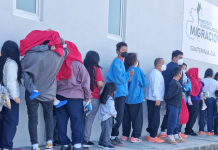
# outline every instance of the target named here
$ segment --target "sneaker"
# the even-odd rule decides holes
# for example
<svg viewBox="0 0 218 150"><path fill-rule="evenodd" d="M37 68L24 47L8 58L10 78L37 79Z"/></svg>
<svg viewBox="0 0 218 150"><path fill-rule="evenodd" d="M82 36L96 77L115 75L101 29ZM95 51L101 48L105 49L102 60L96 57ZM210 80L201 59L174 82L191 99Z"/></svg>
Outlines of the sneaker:
<svg viewBox="0 0 218 150"><path fill-rule="evenodd" d="M193 105L192 101L188 101L188 105Z"/></svg>
<svg viewBox="0 0 218 150"><path fill-rule="evenodd" d="M112 140L111 138L111 144L115 146L124 146L123 141L122 143L118 137L116 137L116 138Z"/></svg>
<svg viewBox="0 0 218 150"><path fill-rule="evenodd" d="M205 132L204 131L200 131L199 134L201 135L205 135Z"/></svg>
<svg viewBox="0 0 218 150"><path fill-rule="evenodd" d="M175 138L175 141L178 143L186 143L186 139L185 141L179 134L179 138Z"/></svg>
<svg viewBox="0 0 218 150"><path fill-rule="evenodd" d="M205 105L203 105L201 110L206 110L207 108L207 106Z"/></svg>
<svg viewBox="0 0 218 150"><path fill-rule="evenodd" d="M103 145L99 143L98 142L98 147L101 148L103 148Z"/></svg>
<svg viewBox="0 0 218 150"><path fill-rule="evenodd" d="M143 141L141 139L137 138L131 137L130 142L133 143L141 143Z"/></svg>
<svg viewBox="0 0 218 150"><path fill-rule="evenodd" d="M41 93L40 92L32 91L31 95L29 96L30 100L32 100L38 97Z"/></svg>
<svg viewBox="0 0 218 150"><path fill-rule="evenodd" d="M67 102L67 100L63 100L65 101L61 101L54 107L58 108L66 104Z"/></svg>
<svg viewBox="0 0 218 150"><path fill-rule="evenodd" d="M185 132L186 135L197 136L199 135L193 131L191 132ZM181 135L180 134L180 136L181 136ZM184 138L184 137L183 136L183 138Z"/></svg>
<svg viewBox="0 0 218 150"><path fill-rule="evenodd" d="M33 148L30 150L40 150L40 148L33 149ZM3 148L2 150L7 150Z"/></svg>
<svg viewBox="0 0 218 150"><path fill-rule="evenodd" d="M176 145L177 143L173 135L171 135L166 139L166 143Z"/></svg>
<svg viewBox="0 0 218 150"><path fill-rule="evenodd" d="M69 143L68 147L63 146L62 145L61 150L71 150L71 145Z"/></svg>
<svg viewBox="0 0 218 150"><path fill-rule="evenodd" d="M161 133L157 136L160 138L164 138L168 137L166 133L165 134L161 134Z"/></svg>
<svg viewBox="0 0 218 150"><path fill-rule="evenodd" d="M57 140L53 142L53 147L55 147L59 146L59 144Z"/></svg>
<svg viewBox="0 0 218 150"><path fill-rule="evenodd" d="M51 143L47 143L45 150L53 150L53 145Z"/></svg>
<svg viewBox="0 0 218 150"><path fill-rule="evenodd" d="M214 136L214 132L208 132L208 136Z"/></svg>
<svg viewBox="0 0 218 150"><path fill-rule="evenodd" d="M188 136L187 135L180 132L179 131L179 135L183 138L187 138Z"/></svg>
<svg viewBox="0 0 218 150"><path fill-rule="evenodd" d="M83 147L90 147L94 146L94 143L90 141L86 142L88 141L85 141L82 143Z"/></svg>
<svg viewBox="0 0 218 150"><path fill-rule="evenodd" d="M121 140L124 141L129 141L131 139L129 137L123 136Z"/></svg>
<svg viewBox="0 0 218 150"><path fill-rule="evenodd" d="M157 137L153 138L152 138L148 136L147 139L148 142L159 143L164 143L164 140L160 138Z"/></svg>
<svg viewBox="0 0 218 150"><path fill-rule="evenodd" d="M115 146L111 145L107 145L109 146L104 146L101 148L106 149L115 149Z"/></svg>

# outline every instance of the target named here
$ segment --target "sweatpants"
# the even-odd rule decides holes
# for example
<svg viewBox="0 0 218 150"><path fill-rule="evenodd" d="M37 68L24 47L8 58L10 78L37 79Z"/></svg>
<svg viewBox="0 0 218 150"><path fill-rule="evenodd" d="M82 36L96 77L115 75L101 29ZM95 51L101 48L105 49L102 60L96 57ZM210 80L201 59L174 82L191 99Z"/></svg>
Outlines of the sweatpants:
<svg viewBox="0 0 218 150"><path fill-rule="evenodd" d="M125 103L125 98L127 97L123 96L121 97L119 97L115 98L115 108L117 112L117 117L115 119L116 122L113 126L111 136L118 136L119 134L119 128L123 120L124 115Z"/></svg>
<svg viewBox="0 0 218 150"><path fill-rule="evenodd" d="M85 122L84 137L84 141L87 141L87 143L90 139L92 127L94 120L99 108L100 102L100 100L98 99L92 99L91 101L92 107L92 111L86 116L85 117Z"/></svg>
<svg viewBox="0 0 218 150"><path fill-rule="evenodd" d="M168 116L167 131L167 135L174 135L179 133L180 119L180 115L181 109L173 106L172 105L168 105L167 110L168 108Z"/></svg>
<svg viewBox="0 0 218 150"><path fill-rule="evenodd" d="M194 132L193 129L192 129L196 121L197 117L199 113L199 107L200 101L196 100L192 100L192 104L194 105L187 105L189 113L189 119L186 125L185 132L186 133L190 133Z"/></svg>
<svg viewBox="0 0 218 150"><path fill-rule="evenodd" d="M27 91L31 94L33 90L36 90L37 88L34 83L32 78L31 74L30 74L26 72L22 72L22 77L24 81L24 85Z"/></svg>
<svg viewBox="0 0 218 150"><path fill-rule="evenodd" d="M56 109L57 120L58 134L59 144L62 145L68 145L71 143L72 145L80 143L83 143L84 139L84 114L83 99L78 99L66 98L62 96L58 95L57 94L57 99L61 101L65 100L69 101L65 105L61 107ZM72 134L71 135L72 141L68 138L67 134L67 130L68 120L70 119L71 130Z"/></svg>
<svg viewBox="0 0 218 150"><path fill-rule="evenodd" d="M142 103L137 103L139 104L125 104L124 116L122 125L123 127L123 136L129 137L131 132L131 125L133 130L131 137L138 138L141 136L142 129L143 125L143 108Z"/></svg>
<svg viewBox="0 0 218 150"><path fill-rule="evenodd" d="M111 145L110 137L112 129L113 123L113 117L111 117L106 120L101 122L101 134L99 140L99 145L101 145L106 146Z"/></svg>
<svg viewBox="0 0 218 150"><path fill-rule="evenodd" d="M46 129L46 141L51 140L53 140L54 122L53 124L53 104L54 100L53 100L46 102L40 101L36 99L32 100L29 99L30 93L27 91L25 91L25 96L27 108L28 120L28 126L29 130L30 138L32 144L37 144L38 142L38 134L37 130L38 120L38 112L39 102L42 106L43 110L44 118Z"/></svg>
<svg viewBox="0 0 218 150"><path fill-rule="evenodd" d="M166 114L164 116L161 126L161 131L164 132L165 132L166 128L167 130L168 117L168 108L167 110L168 106L166 104Z"/></svg>
<svg viewBox="0 0 218 150"><path fill-rule="evenodd" d="M4 106L0 114L4 117L1 119L0 120L0 148L3 148L12 150L13 148L13 140L17 130L17 126L19 121L19 104L18 104L13 100L11 100L11 105L12 109L11 110L5 107Z"/></svg>
<svg viewBox="0 0 218 150"><path fill-rule="evenodd" d="M208 132L212 132L213 128L213 119L214 111L215 103L215 99L213 98L209 98L205 100L206 106L207 104L207 109L205 110L201 110L201 107L199 108L200 110L199 127L199 131L204 131L205 123L205 117L207 112L207 114L208 122L207 127ZM202 106L202 100L200 103L200 106Z"/></svg>
<svg viewBox="0 0 218 150"><path fill-rule="evenodd" d="M157 134L160 123L160 106L157 106L155 105L156 101L148 100L147 99L147 103L148 117L148 126L147 131L150 135L150 137L154 138L158 135Z"/></svg>

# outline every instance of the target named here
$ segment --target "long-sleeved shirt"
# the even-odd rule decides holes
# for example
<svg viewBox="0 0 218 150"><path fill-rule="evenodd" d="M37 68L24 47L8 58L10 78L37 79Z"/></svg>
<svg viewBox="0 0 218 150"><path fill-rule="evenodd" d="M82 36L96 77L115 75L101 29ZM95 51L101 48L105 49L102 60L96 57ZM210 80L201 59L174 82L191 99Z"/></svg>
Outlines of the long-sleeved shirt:
<svg viewBox="0 0 218 150"><path fill-rule="evenodd" d="M104 121L111 117L112 117L116 118L117 112L115 108L114 101L114 99L110 96L109 95L106 103L107 104L100 104L98 114L99 119L102 121Z"/></svg>
<svg viewBox="0 0 218 150"><path fill-rule="evenodd" d="M78 99L90 99L92 98L91 94L90 85L90 77L88 72L84 65L80 62L76 61L72 61L74 62L71 62L72 72L70 79L61 79L61 80L57 82L57 95L60 95L67 98Z"/></svg>
<svg viewBox="0 0 218 150"><path fill-rule="evenodd" d="M127 96L128 94L128 82L130 78L130 76L129 72L126 72L125 67L123 61L122 62L119 58L115 58L112 63L109 70L107 77L107 82L114 82L116 84L117 88L117 90L115 92L115 98L123 96Z"/></svg>
<svg viewBox="0 0 218 150"><path fill-rule="evenodd" d="M164 79L160 71L156 69L153 69L150 75L149 76L148 81L149 85L146 88L146 98L147 100L151 100L155 101L158 100L163 101L165 92Z"/></svg>
<svg viewBox="0 0 218 150"><path fill-rule="evenodd" d="M165 85L165 94L168 92L170 83L173 78L172 71L174 67L178 66L176 63L172 62L171 62L167 64L167 69L164 71L162 73L164 79ZM185 92L184 87L183 80L183 76L179 81L182 87L182 92Z"/></svg>
<svg viewBox="0 0 218 150"><path fill-rule="evenodd" d="M201 100L201 96L200 95L202 91L203 93L204 84L201 80L202 85L201 86L200 92L199 93L197 97L196 95L196 97L191 95L191 100L196 100L200 101ZM194 88L194 87L193 86L193 88Z"/></svg>
<svg viewBox="0 0 218 150"><path fill-rule="evenodd" d="M218 91L218 82L212 78L206 78L202 79L202 82L204 82L204 86L203 91L205 92L209 92L209 97L212 97L216 99L215 92L217 89Z"/></svg>
<svg viewBox="0 0 218 150"><path fill-rule="evenodd" d="M187 78L187 83L188 84L184 85L185 93L185 101L188 102L188 96L191 96L190 93L192 89L191 82L189 78Z"/></svg>
<svg viewBox="0 0 218 150"><path fill-rule="evenodd" d="M172 81L170 83L168 92L165 94L165 98L164 96L167 105L171 105L175 107L180 108L182 107L182 87L179 81L178 81L174 79L172 79Z"/></svg>
<svg viewBox="0 0 218 150"><path fill-rule="evenodd" d="M137 104L142 102L145 96L144 95L143 87L144 89L148 84L148 80L147 82L146 76L140 68L134 67L130 67L127 71L135 70L133 71L135 72L133 77L132 78L131 82L128 83L128 87L129 93L126 97L125 103L126 102L128 104Z"/></svg>

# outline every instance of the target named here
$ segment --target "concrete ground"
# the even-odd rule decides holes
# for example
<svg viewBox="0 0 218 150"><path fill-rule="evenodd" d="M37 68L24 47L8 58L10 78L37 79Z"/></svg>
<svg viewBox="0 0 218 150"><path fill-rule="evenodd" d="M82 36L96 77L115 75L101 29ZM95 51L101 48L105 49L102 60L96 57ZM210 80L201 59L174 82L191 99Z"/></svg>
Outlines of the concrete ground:
<svg viewBox="0 0 218 150"><path fill-rule="evenodd" d="M155 143L151 143L144 140L145 138L146 137L142 137L143 141L142 143L138 143L138 144L135 143L125 142L125 147L117 147L114 149L119 150L218 150L218 137L214 136L210 137L206 135L200 135L196 137L189 136L187 139L187 143L181 143L177 145L172 145L164 143L159 144ZM95 142L95 146L94 146L88 149L91 150L99 150L103 148L97 148L97 142ZM30 150L30 148L21 148L21 150ZM61 147L60 146L56 148L53 149L56 150L60 150ZM45 147L43 146L42 145L41 150L44 150Z"/></svg>

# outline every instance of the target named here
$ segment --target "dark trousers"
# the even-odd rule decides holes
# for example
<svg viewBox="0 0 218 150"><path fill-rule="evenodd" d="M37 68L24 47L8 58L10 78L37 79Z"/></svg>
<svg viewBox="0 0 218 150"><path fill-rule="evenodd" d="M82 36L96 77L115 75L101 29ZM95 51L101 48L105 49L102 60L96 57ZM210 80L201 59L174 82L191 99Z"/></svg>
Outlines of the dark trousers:
<svg viewBox="0 0 218 150"><path fill-rule="evenodd" d="M53 141L57 141L58 139L58 133L57 122L57 118L55 109L56 109L54 105L53 110L53 116L54 130L53 137Z"/></svg>
<svg viewBox="0 0 218 150"><path fill-rule="evenodd" d="M101 131L102 129L101 134L99 140L99 145L107 146L111 145L110 137L112 129L113 123L113 117L111 117L106 120L101 122Z"/></svg>
<svg viewBox="0 0 218 150"><path fill-rule="evenodd" d="M199 126L200 126L199 131L204 131L205 123L205 117L207 112L208 123L207 128L208 128L208 132L212 132L213 128L213 119L215 104L215 99L213 98L208 98L210 99L206 99L205 102L207 106L207 109L205 110L201 110L201 107L200 107L200 111ZM202 102L201 100L200 105L201 106L202 106Z"/></svg>
<svg viewBox="0 0 218 150"><path fill-rule="evenodd" d="M189 113L189 119L186 125L185 131L186 133L190 133L194 132L192 129L196 121L199 111L199 105L200 101L194 100L192 100L192 104L194 105L187 105Z"/></svg>
<svg viewBox="0 0 218 150"><path fill-rule="evenodd" d="M141 136L142 129L143 123L143 110L142 103L137 103L139 104L125 104L125 108L123 122L122 124L123 128L123 136L129 137L130 135L131 129L131 125L133 129L131 137L138 138Z"/></svg>
<svg viewBox="0 0 218 150"><path fill-rule="evenodd" d="M164 116L161 126L161 131L164 132L165 132L166 128L167 130L168 117L168 111L167 107L168 107L166 104L166 114Z"/></svg>
<svg viewBox="0 0 218 150"><path fill-rule="evenodd" d="M181 124L179 127L179 132L181 132L182 126Z"/></svg>
<svg viewBox="0 0 218 150"><path fill-rule="evenodd" d="M154 138L158 135L157 134L160 123L160 106L157 106L155 105L156 101L148 100L147 99L147 103L148 117L148 126L147 131L150 135L150 137Z"/></svg>
<svg viewBox="0 0 218 150"><path fill-rule="evenodd" d="M217 135L218 135L218 117L215 117L214 120L214 134Z"/></svg>
<svg viewBox="0 0 218 150"><path fill-rule="evenodd" d="M125 103L125 99L126 97L124 96L119 97L115 98L115 108L117 112L117 114L116 119L115 117L116 122L113 126L111 136L118 136L119 134L119 128L123 120L124 115Z"/></svg>
<svg viewBox="0 0 218 150"><path fill-rule="evenodd" d="M177 134L179 133L180 119L180 115L181 109L173 106L172 105L168 105L167 110L168 108L168 116L167 131L167 135L172 135Z"/></svg>
<svg viewBox="0 0 218 150"><path fill-rule="evenodd" d="M38 120L38 108L40 103L42 105L44 118L46 129L46 141L51 140L53 140L54 125L53 118L53 106L54 100L53 100L46 102L40 101L36 99L32 100L29 99L30 94L29 93L28 91L25 91L25 96L27 108L28 118L28 126L29 130L30 138L32 144L37 144L38 142L38 134L37 130Z"/></svg>
<svg viewBox="0 0 218 150"><path fill-rule="evenodd" d="M0 114L4 117L1 119L0 120L0 148L3 148L12 150L13 148L13 140L16 133L17 127L19 120L19 104L16 104L14 100L11 100L11 110L5 107L4 106Z"/></svg>
<svg viewBox="0 0 218 150"><path fill-rule="evenodd" d="M82 143L84 139L84 114L83 99L76 99L66 98L62 96L58 95L57 94L57 99L61 101L64 100L68 100L67 104L61 107L56 109L57 120L58 134L59 144L62 145L67 145L71 143L73 144ZM67 129L68 121L70 118L71 129L72 133L71 138L72 138L72 142L70 142L70 140L67 135Z"/></svg>

